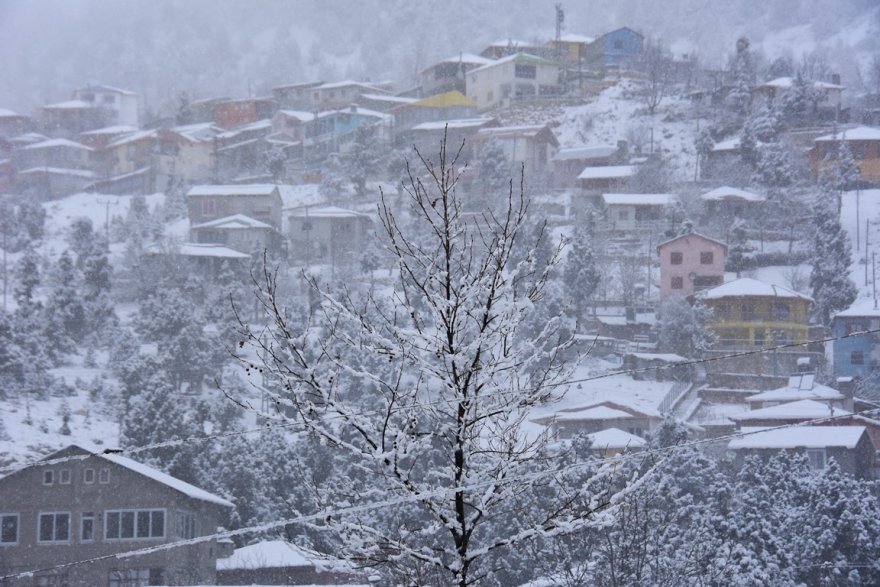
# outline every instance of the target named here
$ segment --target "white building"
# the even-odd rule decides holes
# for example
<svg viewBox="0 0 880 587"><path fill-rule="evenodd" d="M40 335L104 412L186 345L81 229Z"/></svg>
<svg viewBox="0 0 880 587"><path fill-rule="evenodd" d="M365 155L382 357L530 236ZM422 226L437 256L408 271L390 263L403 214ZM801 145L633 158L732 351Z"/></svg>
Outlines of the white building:
<svg viewBox="0 0 880 587"><path fill-rule="evenodd" d="M126 90L104 85L88 85L73 92L73 99L86 103L107 113L106 120L106 125L126 125L139 127L140 94Z"/></svg>
<svg viewBox="0 0 880 587"><path fill-rule="evenodd" d="M526 53L517 53L472 70L467 74L466 83L467 96L473 100L481 111L508 104L513 100L524 99L531 99L559 94L561 90L560 79L561 67L559 63Z"/></svg>

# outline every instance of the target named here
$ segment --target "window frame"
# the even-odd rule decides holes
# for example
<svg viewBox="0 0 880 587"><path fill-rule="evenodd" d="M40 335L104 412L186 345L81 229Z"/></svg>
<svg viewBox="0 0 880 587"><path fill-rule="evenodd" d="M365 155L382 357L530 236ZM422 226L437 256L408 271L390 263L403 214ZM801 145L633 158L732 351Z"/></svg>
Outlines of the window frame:
<svg viewBox="0 0 880 587"><path fill-rule="evenodd" d="M94 468L85 468L83 471L83 482L86 484L94 484L96 480L96 474Z"/></svg>
<svg viewBox="0 0 880 587"><path fill-rule="evenodd" d="M850 352L850 365L858 365L860 366L865 364L864 360L865 356L864 351L859 350L855 350Z"/></svg>
<svg viewBox="0 0 880 587"><path fill-rule="evenodd" d="M98 484L109 484L110 480L110 470L107 466L100 469L98 476Z"/></svg>
<svg viewBox="0 0 880 587"><path fill-rule="evenodd" d="M90 543L95 542L96 539L95 534L97 517L94 511L84 512L80 513L79 538L79 542L86 543ZM85 525L87 521L91 521L91 538L85 538Z"/></svg>
<svg viewBox="0 0 880 587"><path fill-rule="evenodd" d="M684 278L681 276L672 276L670 280L670 288L674 290L684 290Z"/></svg>
<svg viewBox="0 0 880 587"><path fill-rule="evenodd" d="M103 514L103 539L107 542L142 541L151 540L161 540L167 537L167 508L140 508L138 509L127 509L105 510ZM154 514L160 511L162 515L162 532L160 536L153 533ZM140 535L141 518L143 514L147 514L148 526L148 535ZM123 536L123 530L128 523L126 516L131 515L131 536ZM116 530L111 535L110 528L110 517L116 515Z"/></svg>
<svg viewBox="0 0 880 587"><path fill-rule="evenodd" d="M700 251L700 265L710 265L714 264L714 251Z"/></svg>
<svg viewBox="0 0 880 587"><path fill-rule="evenodd" d="M684 257L683 252L677 251L671 251L670 254L670 265L683 265L683 261Z"/></svg>
<svg viewBox="0 0 880 587"><path fill-rule="evenodd" d="M72 474L71 469L67 468L59 469L58 482L61 485L68 485L72 484Z"/></svg>
<svg viewBox="0 0 880 587"><path fill-rule="evenodd" d="M9 546L14 546L20 544L21 534L21 515L18 513L4 512L0 512L0 547ZM3 535L4 523L7 518L15 519L15 539L12 541L3 541Z"/></svg>
<svg viewBox="0 0 880 587"><path fill-rule="evenodd" d="M70 511L42 511L37 514L37 525L36 529L37 535L37 545L68 544L71 542L71 522L72 516ZM43 516L52 516L52 539L46 540L42 538L43 520ZM67 535L65 539L58 540L57 536L58 532L57 525L58 516L67 516Z"/></svg>
<svg viewBox="0 0 880 587"><path fill-rule="evenodd" d="M42 485L49 486L54 484L54 470L50 469L47 469L42 471Z"/></svg>
<svg viewBox="0 0 880 587"><path fill-rule="evenodd" d="M198 522L195 513L191 511L183 509L179 509L175 511L175 534L177 538L186 539L191 539L198 536Z"/></svg>
<svg viewBox="0 0 880 587"><path fill-rule="evenodd" d="M811 468L815 470L824 470L827 466L827 456L825 448L813 448L809 449L806 449L806 455L809 461ZM821 456L821 466L817 466L813 456Z"/></svg>

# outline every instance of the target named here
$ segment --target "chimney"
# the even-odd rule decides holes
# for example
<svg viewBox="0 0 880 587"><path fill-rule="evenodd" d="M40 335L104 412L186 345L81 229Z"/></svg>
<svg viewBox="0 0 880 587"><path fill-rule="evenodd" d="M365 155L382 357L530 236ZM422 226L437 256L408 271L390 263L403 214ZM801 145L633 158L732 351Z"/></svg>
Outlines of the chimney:
<svg viewBox="0 0 880 587"><path fill-rule="evenodd" d="M853 411L853 403L855 382L853 377L838 377L836 380L836 388L844 397L843 403L846 410Z"/></svg>
<svg viewBox="0 0 880 587"><path fill-rule="evenodd" d="M841 85L841 78L839 73L835 73L831 74L831 83L835 84L836 85Z"/></svg>

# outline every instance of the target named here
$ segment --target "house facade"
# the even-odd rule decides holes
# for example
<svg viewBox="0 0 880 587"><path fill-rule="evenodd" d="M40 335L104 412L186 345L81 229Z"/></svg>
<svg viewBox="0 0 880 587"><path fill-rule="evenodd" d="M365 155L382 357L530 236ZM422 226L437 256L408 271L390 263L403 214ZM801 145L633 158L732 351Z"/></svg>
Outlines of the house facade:
<svg viewBox="0 0 880 587"><path fill-rule="evenodd" d="M584 406L561 410L550 416L535 419L534 422L549 427L555 437L561 439L569 439L579 434L592 434L611 428L615 428L636 436L644 438L662 422L662 416L658 413L637 408L613 401L603 401Z"/></svg>
<svg viewBox="0 0 880 587"><path fill-rule="evenodd" d="M91 108L101 111L103 119L107 125L125 125L139 127L140 94L124 89L98 84L100 85L88 85L75 90L72 97L75 100L84 102Z"/></svg>
<svg viewBox="0 0 880 587"><path fill-rule="evenodd" d="M560 189L575 187L581 172L588 167L597 167L612 166L624 164L628 161L628 150L626 141L619 141L617 146L605 145L584 145L559 149L552 158L553 187Z"/></svg>
<svg viewBox="0 0 880 587"><path fill-rule="evenodd" d="M660 297L672 295L689 296L697 292L723 283L727 247L724 243L698 233L688 233L666 241L657 246L657 250L660 261Z"/></svg>
<svg viewBox="0 0 880 587"><path fill-rule="evenodd" d="M216 576L216 559L231 554L228 548L213 540L160 550L148 554L119 558L112 555L214 534L234 505L226 500L159 471L117 454L92 454L74 444L45 458L45 463L29 466L0 479L0 576L37 571L31 576L19 576L6 583L11 586L128 587L152 585L186 585L213 584ZM90 559L88 564L62 565Z"/></svg>
<svg viewBox="0 0 880 587"><path fill-rule="evenodd" d="M367 247L372 229L372 221L368 215L333 206L306 208L292 211L287 218L289 249L291 260L308 264L315 263L329 263L337 265L359 260L361 254Z"/></svg>
<svg viewBox="0 0 880 587"><path fill-rule="evenodd" d="M880 182L880 129L865 126L861 126L836 133L818 137L814 140L814 144L808 153L811 166L814 173L818 178L822 173L823 167L837 158L841 141L848 145L859 170L860 179L865 182Z"/></svg>
<svg viewBox="0 0 880 587"><path fill-rule="evenodd" d="M478 116L477 104L462 92L455 90L417 100L410 103L397 106L388 112L393 116L394 139L397 144L404 144L411 140L411 129L419 124L440 121L470 119Z"/></svg>
<svg viewBox="0 0 880 587"><path fill-rule="evenodd" d="M195 243L210 243L221 244L240 252L249 254L260 253L266 249L275 250L279 244L276 231L272 226L241 214L231 216L191 226L190 230L191 240Z"/></svg>
<svg viewBox="0 0 880 587"><path fill-rule="evenodd" d="M678 203L678 197L672 194L638 194L604 193L602 197L605 210L605 220L607 229L614 232L634 234L658 234L670 226L667 217L667 210Z"/></svg>
<svg viewBox="0 0 880 587"><path fill-rule="evenodd" d="M623 27L604 34L595 41L585 46L585 58L586 66L593 68L611 68L622 69L632 67L643 51L644 41L643 35L627 27Z"/></svg>
<svg viewBox="0 0 880 587"><path fill-rule="evenodd" d="M749 278L741 278L707 290L702 295L701 299L713 312L712 327L719 339L715 349L736 350L792 343L805 342L809 339L809 314L812 298L786 288Z"/></svg>
<svg viewBox="0 0 880 587"><path fill-rule="evenodd" d="M728 186L723 186L699 195L704 208L704 217L707 222L715 222L730 225L735 218L755 218L760 214L766 199L763 195Z"/></svg>
<svg viewBox="0 0 880 587"><path fill-rule="evenodd" d="M560 78L562 67L557 62L526 53L517 53L470 71L466 78L467 96L475 102L479 110L483 111L507 104L513 101L534 99L558 95L561 91Z"/></svg>
<svg viewBox="0 0 880 587"><path fill-rule="evenodd" d="M876 333L857 336L848 336L856 332L876 329L880 328L880 310L873 300L862 300L855 303L851 307L836 314L832 321L831 336L838 339L833 341L833 369L835 377L853 377L864 378L880 365L880 338Z"/></svg>
<svg viewBox="0 0 880 587"><path fill-rule="evenodd" d="M551 172L551 160L559 147L559 143L549 126L541 125L483 128L474 135L473 140L477 154L490 143L494 142L500 146L508 160L515 170L523 169L527 178L535 179Z"/></svg>
<svg viewBox="0 0 880 587"><path fill-rule="evenodd" d="M473 69L493 63L492 59L476 55L461 53L460 55L451 57L440 61L432 65L421 72L421 90L423 95L431 96L451 91L456 91L464 94L466 90L466 74Z"/></svg>
<svg viewBox="0 0 880 587"><path fill-rule="evenodd" d="M246 184L244 185L202 185L193 187L187 194L188 217L192 225L196 225L238 214L240 214L280 229L282 202L278 186L273 184Z"/></svg>

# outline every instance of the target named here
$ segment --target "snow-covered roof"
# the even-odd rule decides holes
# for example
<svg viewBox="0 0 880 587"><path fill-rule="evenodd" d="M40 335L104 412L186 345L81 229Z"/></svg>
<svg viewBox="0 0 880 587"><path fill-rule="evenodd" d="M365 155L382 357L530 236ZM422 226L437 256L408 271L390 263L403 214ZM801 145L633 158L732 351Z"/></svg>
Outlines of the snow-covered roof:
<svg viewBox="0 0 880 587"><path fill-rule="evenodd" d="M187 196L227 196L250 195L270 195L278 190L279 186L275 184L227 184L225 185L198 185L193 187L187 192Z"/></svg>
<svg viewBox="0 0 880 587"><path fill-rule="evenodd" d="M796 386L788 386L759 393L748 397L745 401L752 402L771 402L775 401L782 402L792 402L802 400L808 400L831 401L844 399L844 395L837 390L823 385L814 383L811 388L803 389Z"/></svg>
<svg viewBox="0 0 880 587"><path fill-rule="evenodd" d="M771 448L776 449L841 447L851 449L855 448L866 431L865 426L804 426L799 427L767 430L753 433L733 439L728 445L730 450Z"/></svg>
<svg viewBox="0 0 880 587"><path fill-rule="evenodd" d="M63 175L80 177L90 179L95 177L95 173L93 171L78 169L73 169L53 167L34 167L18 172L18 175L39 175L44 174Z"/></svg>
<svg viewBox="0 0 880 587"><path fill-rule="evenodd" d="M138 93L133 91L123 89L103 84L90 84L78 89L77 92L89 91L96 92L109 92L133 96L138 95Z"/></svg>
<svg viewBox="0 0 880 587"><path fill-rule="evenodd" d="M298 209L289 216L294 217L327 218L358 218L363 217L368 218L368 215L339 207L333 206L327 206L325 207Z"/></svg>
<svg viewBox="0 0 880 587"><path fill-rule="evenodd" d="M588 44L593 42L596 40L595 37L588 36L575 34L565 34L560 37L561 42L574 43L581 43Z"/></svg>
<svg viewBox="0 0 880 587"><path fill-rule="evenodd" d="M50 138L39 133L33 132L29 132L9 139L10 142L15 143L34 143L44 141Z"/></svg>
<svg viewBox="0 0 880 587"><path fill-rule="evenodd" d="M642 448L648 444L643 438L616 428L609 428L604 430L590 434L586 436L591 442L591 448L601 450L609 449Z"/></svg>
<svg viewBox="0 0 880 587"><path fill-rule="evenodd" d="M816 138L814 142L836 142L844 140L850 141L867 140L880 140L880 129L866 126L859 126L854 128L841 130L840 132L821 136Z"/></svg>
<svg viewBox="0 0 880 587"><path fill-rule="evenodd" d="M495 61L492 59L469 53L461 53L444 59L443 59L425 70L426 71L439 64L444 63L465 63L475 65L486 65Z"/></svg>
<svg viewBox="0 0 880 587"><path fill-rule="evenodd" d="M80 100L70 100L56 103L43 106L43 109L63 110L68 109L86 109L93 108L93 104Z"/></svg>
<svg viewBox="0 0 880 587"><path fill-rule="evenodd" d="M665 206L675 204L679 199L673 194L664 193L652 194L633 194L616 193L612 194L602 194L603 200L606 206L619 205Z"/></svg>
<svg viewBox="0 0 880 587"><path fill-rule="evenodd" d="M524 52L520 52L492 61L492 62L474 69L470 72L471 74L481 72L497 66L512 62L524 62L542 65L561 66L557 62Z"/></svg>
<svg viewBox="0 0 880 587"><path fill-rule="evenodd" d="M291 185L283 184L278 186L282 201L282 209L286 210L300 208L306 206L314 206L322 204L326 202L326 197L322 195L318 184L311 184Z"/></svg>
<svg viewBox="0 0 880 587"><path fill-rule="evenodd" d="M211 258L241 259L250 258L250 255L237 251L220 244L206 243L181 243L170 249L154 244L147 247L148 251L155 254L177 254L188 257Z"/></svg>
<svg viewBox="0 0 880 587"><path fill-rule="evenodd" d="M551 159L555 161L601 158L610 156L617 152L618 147L609 145L596 145L592 146L582 145L584 146L570 147L560 149Z"/></svg>
<svg viewBox="0 0 880 587"><path fill-rule="evenodd" d="M578 179L608 179L629 177L634 175L636 171L636 166L630 165L620 165L616 166L588 166L578 175Z"/></svg>
<svg viewBox="0 0 880 587"><path fill-rule="evenodd" d="M217 560L217 570L249 569L300 567L313 567L312 561L299 548L288 542L279 540L261 542L236 549L230 557Z"/></svg>
<svg viewBox="0 0 880 587"><path fill-rule="evenodd" d="M734 280L704 291L702 295L704 299L719 299L729 297L742 297L746 296L759 297L771 297L795 299L800 299L812 301L811 297L799 293L784 287L771 284L751 278L746 277Z"/></svg>
<svg viewBox="0 0 880 587"><path fill-rule="evenodd" d="M232 503L227 500L174 477L165 473L123 456L114 454L103 454L98 457L107 460L165 485L194 499L205 501L228 507L235 507Z"/></svg>
<svg viewBox="0 0 880 587"><path fill-rule="evenodd" d="M129 133L138 131L137 127L126 125L115 125L87 131L80 133L81 136L92 136L107 135Z"/></svg>
<svg viewBox="0 0 880 587"><path fill-rule="evenodd" d="M555 419L558 421L586 421L597 420L620 419L630 419L636 417L628 412L610 407L606 405L598 405L585 408L581 410L567 410L556 414Z"/></svg>
<svg viewBox="0 0 880 587"><path fill-rule="evenodd" d="M741 414L730 416L731 419L742 422L760 420L804 420L826 418L833 416L842 416L851 415L851 412L838 408L831 408L828 404L809 399L796 401L756 410L752 410Z"/></svg>
<svg viewBox="0 0 880 587"><path fill-rule="evenodd" d="M214 137L214 124L210 122L205 122L173 127L169 129L172 132L176 133L192 142L200 142Z"/></svg>
<svg viewBox="0 0 880 587"><path fill-rule="evenodd" d="M853 317L880 317L880 303L876 302L872 299L866 300L858 300L848 308L835 314L834 318Z"/></svg>
<svg viewBox="0 0 880 587"><path fill-rule="evenodd" d="M93 151L93 149L80 143L66 139L60 138L56 138L29 145L22 148L25 150L33 150L58 147L67 147L80 149L89 151Z"/></svg>
<svg viewBox="0 0 880 587"><path fill-rule="evenodd" d="M319 90L330 89L338 89L336 88L355 86L365 88L382 93L386 92L383 89L373 85L350 80L346 80L342 81L325 83L314 88Z"/></svg>
<svg viewBox="0 0 880 587"><path fill-rule="evenodd" d="M671 363L686 362L688 359L677 354L671 353L651 353L633 352L628 354L640 359L650 361L659 361Z"/></svg>
<svg viewBox="0 0 880 587"><path fill-rule="evenodd" d="M658 251L662 247L676 241L690 237L697 237L717 244L727 249L727 245L719 240L709 237L701 233L695 232L690 233L682 234L663 241L658 244L657 247Z"/></svg>
<svg viewBox="0 0 880 587"><path fill-rule="evenodd" d="M7 109L0 108L0 118L16 118L21 117L26 118L27 116L19 114L17 112Z"/></svg>
<svg viewBox="0 0 880 587"><path fill-rule="evenodd" d="M730 151L734 151L740 149L740 139L736 138L725 140L717 143L712 147L711 151L715 152Z"/></svg>
<svg viewBox="0 0 880 587"><path fill-rule="evenodd" d="M195 225L190 228L194 230L205 228L228 229L242 229L246 228L251 229L272 229L270 225L242 214L237 214Z"/></svg>
<svg viewBox="0 0 880 587"><path fill-rule="evenodd" d="M216 137L223 139L233 138L244 132L260 130L266 130L271 129L272 124L270 119L263 119L241 125L227 131L219 133Z"/></svg>
<svg viewBox="0 0 880 587"><path fill-rule="evenodd" d="M409 104L418 100L418 98L380 94L369 94L363 93L360 97L365 99L396 104Z"/></svg>
<svg viewBox="0 0 880 587"><path fill-rule="evenodd" d="M494 121L494 118L482 117L480 118L460 119L441 121L434 121L421 123L413 127L413 130L431 131L442 130L445 128L453 129L474 128L479 128Z"/></svg>
<svg viewBox="0 0 880 587"><path fill-rule="evenodd" d="M499 127L481 128L477 133L482 136L489 136L490 138L513 137L522 137L531 138L536 136L546 129L549 130L546 124L540 125L527 125Z"/></svg>
<svg viewBox="0 0 880 587"><path fill-rule="evenodd" d="M723 186L704 193L699 197L703 200L723 200L734 199L743 200L751 202L761 202L767 199L762 195L727 186Z"/></svg>
<svg viewBox="0 0 880 587"><path fill-rule="evenodd" d="M108 143L107 147L113 147L120 146L135 142L149 138L155 138L157 135L157 131L153 130L142 130L119 138Z"/></svg>

